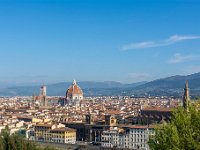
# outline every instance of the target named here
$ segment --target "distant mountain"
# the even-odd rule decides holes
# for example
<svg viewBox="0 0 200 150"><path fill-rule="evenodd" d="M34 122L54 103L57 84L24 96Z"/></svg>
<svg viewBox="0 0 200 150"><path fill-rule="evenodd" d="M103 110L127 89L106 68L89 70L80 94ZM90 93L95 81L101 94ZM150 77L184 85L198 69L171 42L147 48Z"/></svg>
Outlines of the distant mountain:
<svg viewBox="0 0 200 150"><path fill-rule="evenodd" d="M186 80L188 80L189 84L190 92L192 96L199 96L200 94L200 73L196 73L194 74L189 75L185 76L182 76L178 75L161 79L155 80L142 85L140 85L132 89L129 89L128 92L129 94L142 95L149 95L156 96L167 95L178 96L182 96Z"/></svg>
<svg viewBox="0 0 200 150"><path fill-rule="evenodd" d="M112 95L112 93L120 92L120 89L128 88L132 88L142 84L146 83L148 82L141 82L129 84L123 84L119 82L110 81L100 82L86 81L82 81L84 82L78 82L78 84L83 90L85 95L87 96L106 95ZM0 96L14 96L18 95L19 96L27 96L34 95L32 94L38 95L40 91L40 86L14 86L16 87L11 87L3 89L0 90ZM47 85L47 94L50 96L56 95L60 96L64 96L66 91L68 88L72 83L73 82L60 82L62 83L51 84Z"/></svg>
<svg viewBox="0 0 200 150"><path fill-rule="evenodd" d="M183 90L185 85L186 79L187 81L188 79L189 83L190 92L192 96L200 96L200 73L195 73L197 74L186 75L188 76L182 76L178 75L161 79L156 80L149 82L141 82L129 84L123 84L119 82L110 81L100 82L94 82L90 81L78 82L79 86L83 89L85 97L86 96L112 96L123 95L146 96L150 95L151 96L174 96L181 97L183 94ZM38 95L40 90L40 86L18 86L14 87L7 88L0 90L0 96L29 96L34 94ZM65 93L68 88L72 83L70 82L60 82L62 83L51 84L47 85L47 95L51 96L55 95L60 96L65 96Z"/></svg>

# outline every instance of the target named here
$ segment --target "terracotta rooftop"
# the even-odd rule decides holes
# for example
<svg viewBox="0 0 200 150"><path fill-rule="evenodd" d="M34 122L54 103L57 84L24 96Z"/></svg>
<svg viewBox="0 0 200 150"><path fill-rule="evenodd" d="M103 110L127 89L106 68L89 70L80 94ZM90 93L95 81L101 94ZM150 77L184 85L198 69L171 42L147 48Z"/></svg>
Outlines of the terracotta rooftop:
<svg viewBox="0 0 200 150"><path fill-rule="evenodd" d="M173 111L169 108L153 107L146 107L141 110L142 111L159 111L166 112L170 112Z"/></svg>
<svg viewBox="0 0 200 150"><path fill-rule="evenodd" d="M37 124L34 126L41 127L52 127L54 125L50 124Z"/></svg>
<svg viewBox="0 0 200 150"><path fill-rule="evenodd" d="M50 131L52 131L65 132L76 132L76 130L71 128L63 127L61 128L56 128Z"/></svg>
<svg viewBox="0 0 200 150"><path fill-rule="evenodd" d="M120 126L122 127L126 127L134 129L140 129L153 128L151 129L156 128L156 125L128 125L126 126Z"/></svg>
<svg viewBox="0 0 200 150"><path fill-rule="evenodd" d="M68 89L66 93L67 97L68 95L79 94L83 94L82 90L81 89L77 84L75 80L74 79L73 83Z"/></svg>

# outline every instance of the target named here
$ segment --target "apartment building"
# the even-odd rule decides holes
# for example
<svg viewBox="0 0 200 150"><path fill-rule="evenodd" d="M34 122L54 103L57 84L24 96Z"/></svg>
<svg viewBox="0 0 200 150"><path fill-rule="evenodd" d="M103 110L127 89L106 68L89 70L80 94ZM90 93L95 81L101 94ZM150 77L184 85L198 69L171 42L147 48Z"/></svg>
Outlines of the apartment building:
<svg viewBox="0 0 200 150"><path fill-rule="evenodd" d="M50 131L51 137L51 142L56 143L62 143L75 144L76 140L76 130L74 129L64 127L62 128L56 128Z"/></svg>
<svg viewBox="0 0 200 150"><path fill-rule="evenodd" d="M125 126L118 128L116 127L110 130L105 131L104 130L102 134L101 145L103 147L115 148L115 147L119 148L136 149L141 149L148 150L149 148L148 142L149 138L149 136L153 136L155 134L154 127L155 126L143 126L133 125L131 126Z"/></svg>
<svg viewBox="0 0 200 150"><path fill-rule="evenodd" d="M69 143L74 144L76 141L76 131L75 129L67 128L62 124L48 124L42 123L44 124L36 124L34 129L35 135L35 140L38 141L46 142L63 143Z"/></svg>

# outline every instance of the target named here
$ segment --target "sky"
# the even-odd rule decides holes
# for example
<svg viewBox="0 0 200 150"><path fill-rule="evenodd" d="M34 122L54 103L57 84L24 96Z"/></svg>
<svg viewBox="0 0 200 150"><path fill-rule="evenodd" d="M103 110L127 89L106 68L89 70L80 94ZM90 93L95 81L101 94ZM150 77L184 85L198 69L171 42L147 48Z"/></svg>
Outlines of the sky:
<svg viewBox="0 0 200 150"><path fill-rule="evenodd" d="M79 81L118 81L124 83L130 83L142 81L149 81L174 75L185 75L200 72L200 1L196 0L94 0L0 0L0 84L3 85L13 84L20 85L24 84L51 83L76 80Z"/></svg>

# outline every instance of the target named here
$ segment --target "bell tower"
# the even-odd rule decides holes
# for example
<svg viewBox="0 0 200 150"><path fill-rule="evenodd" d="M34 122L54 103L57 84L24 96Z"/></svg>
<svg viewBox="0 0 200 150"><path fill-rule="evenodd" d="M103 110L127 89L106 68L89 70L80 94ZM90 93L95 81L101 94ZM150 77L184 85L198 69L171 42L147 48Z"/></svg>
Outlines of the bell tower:
<svg viewBox="0 0 200 150"><path fill-rule="evenodd" d="M86 114L85 117L85 123L88 124L93 124L93 115L90 114Z"/></svg>
<svg viewBox="0 0 200 150"><path fill-rule="evenodd" d="M46 94L47 92L46 93L47 89L47 88L44 84L42 87L41 85L40 92L40 97L42 105L43 106L47 106L47 101Z"/></svg>
<svg viewBox="0 0 200 150"><path fill-rule="evenodd" d="M190 99L189 92L188 81L186 81L185 88L184 89L183 102L183 107L186 112L190 111L189 110L188 108Z"/></svg>
<svg viewBox="0 0 200 150"><path fill-rule="evenodd" d="M105 125L113 126L116 125L117 119L116 121L115 117L108 114L106 114L105 117Z"/></svg>

